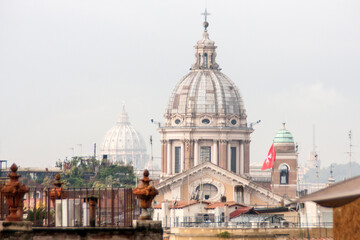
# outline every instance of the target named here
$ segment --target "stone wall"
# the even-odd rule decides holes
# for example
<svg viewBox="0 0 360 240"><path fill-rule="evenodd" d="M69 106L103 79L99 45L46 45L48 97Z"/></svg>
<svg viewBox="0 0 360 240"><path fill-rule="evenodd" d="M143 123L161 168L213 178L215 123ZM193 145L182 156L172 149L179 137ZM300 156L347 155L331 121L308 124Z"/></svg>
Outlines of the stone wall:
<svg viewBox="0 0 360 240"><path fill-rule="evenodd" d="M333 233L331 228L313 228L309 229L287 228L258 228L254 229L228 228L171 228L171 232L165 234L164 239L173 240L186 240L190 239L195 240L222 240L221 235L229 235L224 238L230 239L253 240L271 240L275 239L280 240L296 240L305 239L328 240L333 239ZM340 239L346 239L344 238L337 238Z"/></svg>
<svg viewBox="0 0 360 240"><path fill-rule="evenodd" d="M342 206L333 209L333 218L334 238L337 239L360 239L360 197L358 199Z"/></svg>
<svg viewBox="0 0 360 240"><path fill-rule="evenodd" d="M163 235L163 231L161 227L161 222L157 221L143 221L135 223L133 228L107 228L97 227L93 228L89 227L65 228L59 227L31 227L31 223L17 222L0 222L0 239L9 240L96 240L100 239L115 240L161 240Z"/></svg>

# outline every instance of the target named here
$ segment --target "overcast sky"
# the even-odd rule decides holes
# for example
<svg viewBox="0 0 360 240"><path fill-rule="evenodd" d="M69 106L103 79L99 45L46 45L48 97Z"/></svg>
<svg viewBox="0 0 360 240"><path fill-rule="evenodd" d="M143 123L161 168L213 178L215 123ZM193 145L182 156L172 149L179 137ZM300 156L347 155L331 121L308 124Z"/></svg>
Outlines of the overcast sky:
<svg viewBox="0 0 360 240"><path fill-rule="evenodd" d="M150 120L163 121L163 115L171 93L176 84L189 70L194 61L194 46L201 37L205 1L184 0L70 1L0 0L0 159L6 159L25 167L52 167L58 159L72 156L71 147L75 148L75 154L80 154L80 143L84 155L93 153L93 143L100 144L104 135L116 122L124 100L132 124L143 136L148 145L150 135L154 136L154 156L159 157L160 151L159 135ZM354 156L353 160L359 162L360 150L360 96L359 92L360 66L360 2L343 0L297 0L221 1L207 0L210 38L217 44L217 60L223 72L236 83L244 100L249 122L261 120L251 137L251 163L263 162L274 137L284 120L299 146L300 165L306 161L313 144L313 125L315 125L317 150L323 166L348 162L349 141L348 130L353 131Z"/></svg>

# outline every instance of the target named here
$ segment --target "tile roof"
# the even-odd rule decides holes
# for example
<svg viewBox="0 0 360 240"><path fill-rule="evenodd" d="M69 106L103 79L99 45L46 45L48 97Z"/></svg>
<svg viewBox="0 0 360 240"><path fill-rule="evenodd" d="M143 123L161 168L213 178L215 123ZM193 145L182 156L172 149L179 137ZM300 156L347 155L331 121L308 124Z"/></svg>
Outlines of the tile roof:
<svg viewBox="0 0 360 240"><path fill-rule="evenodd" d="M197 200L192 200L188 201L175 201L175 207L174 205L174 201L169 201L169 208L172 209L181 209L185 207L186 207L199 203L209 204L209 202L205 201L201 201L201 202ZM154 209L160 209L162 208L161 203L160 203L153 206Z"/></svg>
<svg viewBox="0 0 360 240"><path fill-rule="evenodd" d="M237 203L233 201L230 201L226 202L217 202L211 203L206 207L204 208L209 209L214 209L220 207L224 207L226 203L229 206L227 207L238 206L242 207L246 207L248 206L238 203Z"/></svg>
<svg viewBox="0 0 360 240"><path fill-rule="evenodd" d="M245 213L252 214L260 214L253 209L255 208L249 207L241 207L239 208L234 211L230 213L230 219L235 218L243 214L247 214Z"/></svg>

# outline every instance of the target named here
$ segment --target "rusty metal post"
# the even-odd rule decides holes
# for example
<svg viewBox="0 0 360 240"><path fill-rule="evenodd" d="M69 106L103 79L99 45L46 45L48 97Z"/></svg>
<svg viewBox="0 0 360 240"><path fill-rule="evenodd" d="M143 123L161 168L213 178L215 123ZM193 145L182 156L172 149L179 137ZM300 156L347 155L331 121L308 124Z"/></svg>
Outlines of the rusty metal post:
<svg viewBox="0 0 360 240"><path fill-rule="evenodd" d="M90 221L89 219L90 225L90 227L95 227L96 223L96 207L98 199L96 196L90 196L87 198L89 205L89 215Z"/></svg>

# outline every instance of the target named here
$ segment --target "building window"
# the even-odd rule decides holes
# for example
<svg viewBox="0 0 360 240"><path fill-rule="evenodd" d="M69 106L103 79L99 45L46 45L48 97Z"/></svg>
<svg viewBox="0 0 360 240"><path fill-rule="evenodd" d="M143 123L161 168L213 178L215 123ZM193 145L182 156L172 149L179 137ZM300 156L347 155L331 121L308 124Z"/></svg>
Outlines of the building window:
<svg viewBox="0 0 360 240"><path fill-rule="evenodd" d="M201 56L202 55L198 54L198 63L200 67L201 61Z"/></svg>
<svg viewBox="0 0 360 240"><path fill-rule="evenodd" d="M235 201L238 203L244 203L244 190L243 186L235 186Z"/></svg>
<svg viewBox="0 0 360 240"><path fill-rule="evenodd" d="M289 182L289 169L287 165L284 164L280 166L280 184L288 184Z"/></svg>
<svg viewBox="0 0 360 240"><path fill-rule="evenodd" d="M231 147L231 171L235 173L236 173L236 147Z"/></svg>
<svg viewBox="0 0 360 240"><path fill-rule="evenodd" d="M209 124L210 122L210 120L206 118L202 120L202 123L205 124Z"/></svg>
<svg viewBox="0 0 360 240"><path fill-rule="evenodd" d="M205 184L201 184L196 188L196 192L199 192L201 197L199 198L201 199L208 200L215 197L218 193L218 190L216 186L212 184L206 183Z"/></svg>
<svg viewBox="0 0 360 240"><path fill-rule="evenodd" d="M210 162L211 160L211 147L209 146L202 146L204 147L200 147L200 160L201 164L203 162Z"/></svg>
<svg viewBox="0 0 360 240"><path fill-rule="evenodd" d="M175 147L175 173L179 173L180 172L180 168L181 154L181 147Z"/></svg>
<svg viewBox="0 0 360 240"><path fill-rule="evenodd" d="M207 68L208 66L208 56L206 52L204 55L204 67Z"/></svg>

